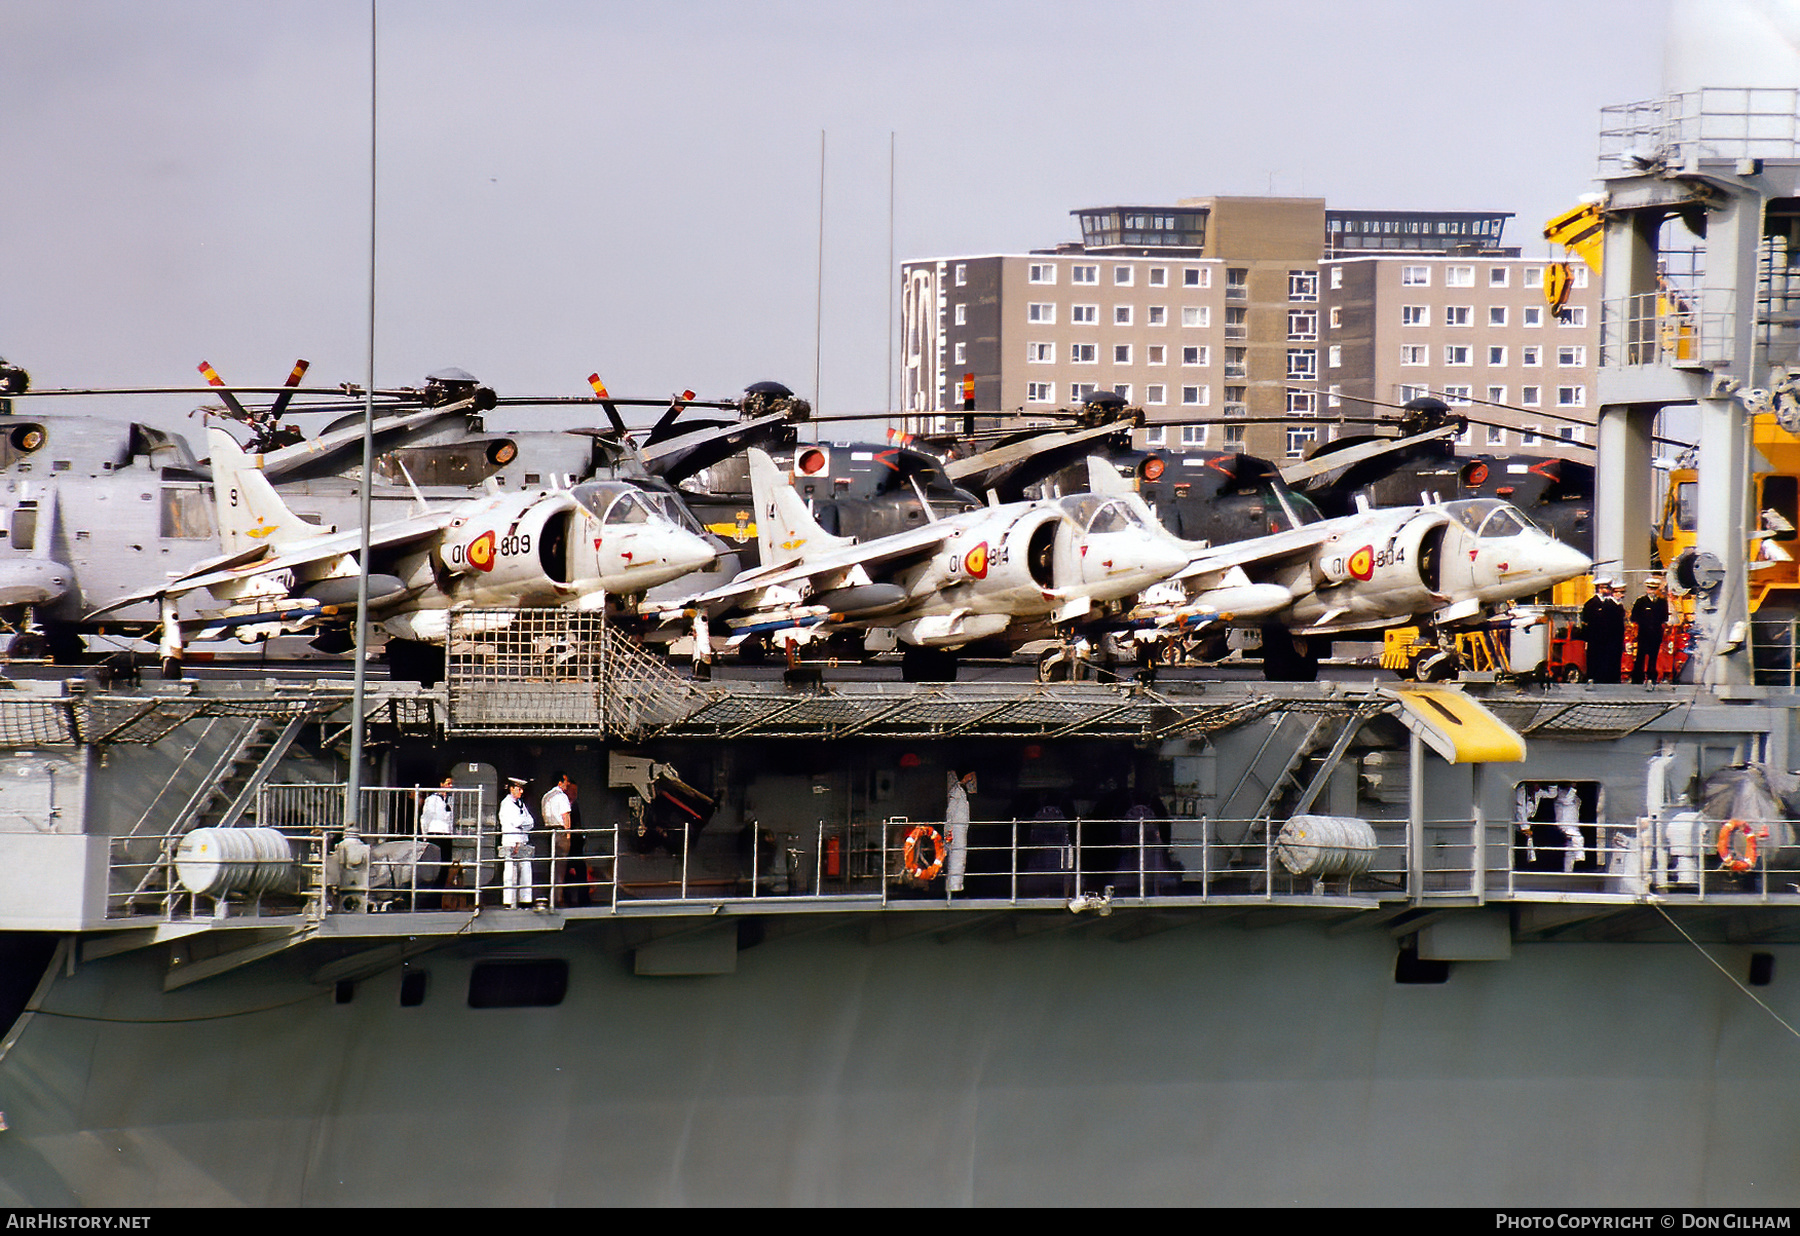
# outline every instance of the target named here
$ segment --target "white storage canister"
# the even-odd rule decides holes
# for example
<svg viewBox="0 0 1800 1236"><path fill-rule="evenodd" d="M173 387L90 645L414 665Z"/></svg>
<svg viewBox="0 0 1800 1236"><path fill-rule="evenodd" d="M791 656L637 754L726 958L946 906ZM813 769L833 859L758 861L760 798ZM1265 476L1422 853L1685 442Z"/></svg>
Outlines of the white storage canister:
<svg viewBox="0 0 1800 1236"><path fill-rule="evenodd" d="M1293 875L1326 878L1362 875L1371 868L1376 850L1376 840L1373 828L1367 821L1358 818L1320 815L1295 815L1284 824L1276 839L1277 854L1284 867Z"/></svg>
<svg viewBox="0 0 1800 1236"><path fill-rule="evenodd" d="M183 836L174 858L180 883L192 893L215 897L237 892L260 894L286 885L292 875L293 857L287 837L274 827L235 828L200 828Z"/></svg>

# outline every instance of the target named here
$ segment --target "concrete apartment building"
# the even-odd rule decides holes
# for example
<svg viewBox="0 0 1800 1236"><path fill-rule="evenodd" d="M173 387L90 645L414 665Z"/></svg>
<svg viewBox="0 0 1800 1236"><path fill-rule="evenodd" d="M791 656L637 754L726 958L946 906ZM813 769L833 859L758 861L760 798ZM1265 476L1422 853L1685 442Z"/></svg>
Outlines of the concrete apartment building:
<svg viewBox="0 0 1800 1236"><path fill-rule="evenodd" d="M1560 319L1550 314L1542 294L1545 262L1523 260L1500 244L1506 214L1329 211L1323 199L1211 197L1181 200L1176 205L1077 209L1083 240L1042 252L951 257L903 263L902 406L918 430L953 431L961 419L929 415L961 409L963 375L973 375L975 406L985 424L1031 422L1034 414L1074 406L1094 390L1114 390L1146 413L1140 445L1243 449L1275 458L1294 457L1331 434L1321 417L1364 414L1430 392L1508 428L1472 427L1464 440L1473 448L1533 447L1517 430L1527 427L1546 437L1586 432L1556 420L1558 408L1589 421L1597 322L1584 269Z"/></svg>

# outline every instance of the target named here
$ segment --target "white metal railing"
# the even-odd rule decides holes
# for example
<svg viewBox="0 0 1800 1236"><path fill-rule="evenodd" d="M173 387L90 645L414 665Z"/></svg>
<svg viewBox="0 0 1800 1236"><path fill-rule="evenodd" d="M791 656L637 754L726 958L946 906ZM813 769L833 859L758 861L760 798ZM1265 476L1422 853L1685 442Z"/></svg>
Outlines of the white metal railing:
<svg viewBox="0 0 1800 1236"><path fill-rule="evenodd" d="M1654 896L1667 900L1752 899L1763 902L1800 903L1800 847L1795 846L1796 824L1785 820L1712 821L1689 814L1619 822L1601 821L1570 825L1582 835L1579 844L1554 824L1536 823L1529 836L1514 823L1497 823L1488 832L1489 853L1511 854L1490 870L1489 895L1516 901L1596 901Z"/></svg>
<svg viewBox="0 0 1800 1236"><path fill-rule="evenodd" d="M1800 157L1800 90L1789 88L1701 88L1652 99L1601 108L1600 161L1601 176L1637 172L1646 160L1660 160L1665 166L1678 167L1705 159L1788 159Z"/></svg>
<svg viewBox="0 0 1800 1236"><path fill-rule="evenodd" d="M1355 850L1337 870L1315 875L1290 869L1279 840L1284 821L1197 818L1000 820L957 825L900 818L793 828L692 829L639 834L632 826L534 832L529 852L504 853L493 821L482 817L477 790L460 802L448 852L424 850L445 840L421 834L405 800L416 789L370 788L369 795L387 800L385 831L369 830L367 880L331 883L332 853L343 837L328 787L268 787L296 860L286 886L259 896L210 899L183 891L171 873L146 891L114 894L108 916L210 919L362 911L472 912L480 908L626 914L735 903L766 903L772 911L905 905L1062 906L1079 911L1123 906L1303 902L1454 904L1489 901L1610 902L1654 895L1673 900L1743 899L1800 904L1800 853L1794 824L1784 821L1737 822L1719 848L1720 823L1693 819L1583 822L1578 845L1554 824L1539 823L1527 834L1513 822L1367 820L1374 847ZM116 838L113 888L137 888L145 864L168 860L129 855Z"/></svg>

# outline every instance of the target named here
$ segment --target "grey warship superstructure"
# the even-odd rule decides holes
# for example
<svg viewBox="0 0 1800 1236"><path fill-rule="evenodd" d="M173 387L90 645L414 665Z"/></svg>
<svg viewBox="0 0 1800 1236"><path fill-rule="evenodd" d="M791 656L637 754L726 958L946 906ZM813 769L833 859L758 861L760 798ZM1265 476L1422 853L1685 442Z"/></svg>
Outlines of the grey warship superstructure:
<svg viewBox="0 0 1800 1236"><path fill-rule="evenodd" d="M1800 1088L1790 1067L1800 1015L1800 848L1791 818L1800 696L1792 667L1753 666L1742 596L1749 418L1781 400L1796 330L1785 280L1800 189L1800 143L1753 118L1800 115L1800 91L1687 96L1608 114L1619 140L1656 157L1609 166L1598 555L1640 568L1638 484L1609 474L1646 450L1652 407L1696 400L1725 523L1703 522L1695 681L1672 685L1253 683L1179 674L1043 685L993 669L951 685L804 665L779 678L689 679L621 637L600 614L456 615L444 686L373 689L359 718L342 688L281 671L239 683L58 681L0 691L0 913L10 1027L0 1045L0 1200L10 1204L1137 1204L1794 1205L1800 1198ZM1643 287L1663 221L1691 208L1708 214L1706 275L1685 309ZM539 797L560 771L578 783L568 832L500 833L493 813L505 777L527 777L532 815L565 813ZM374 758L347 803L346 736L360 723Z"/></svg>

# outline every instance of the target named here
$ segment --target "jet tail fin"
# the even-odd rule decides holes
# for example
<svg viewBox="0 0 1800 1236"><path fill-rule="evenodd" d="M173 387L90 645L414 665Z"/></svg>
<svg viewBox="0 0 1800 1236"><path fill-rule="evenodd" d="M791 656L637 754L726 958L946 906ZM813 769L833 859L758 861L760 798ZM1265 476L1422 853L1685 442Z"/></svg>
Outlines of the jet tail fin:
<svg viewBox="0 0 1800 1236"><path fill-rule="evenodd" d="M855 539L830 535L817 522L798 493L782 476L770 456L760 449L748 449L753 497L763 567L786 565L831 549L849 547Z"/></svg>
<svg viewBox="0 0 1800 1236"><path fill-rule="evenodd" d="M1091 455L1087 458L1090 492L1102 495L1121 495L1135 492L1132 486L1120 474L1117 468L1104 457Z"/></svg>
<svg viewBox="0 0 1800 1236"><path fill-rule="evenodd" d="M254 460L223 430L214 426L208 430L222 550L228 554L260 546L276 546L323 531L305 522L285 504Z"/></svg>

